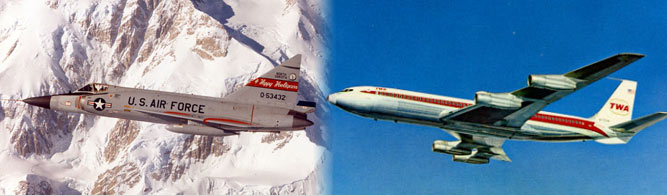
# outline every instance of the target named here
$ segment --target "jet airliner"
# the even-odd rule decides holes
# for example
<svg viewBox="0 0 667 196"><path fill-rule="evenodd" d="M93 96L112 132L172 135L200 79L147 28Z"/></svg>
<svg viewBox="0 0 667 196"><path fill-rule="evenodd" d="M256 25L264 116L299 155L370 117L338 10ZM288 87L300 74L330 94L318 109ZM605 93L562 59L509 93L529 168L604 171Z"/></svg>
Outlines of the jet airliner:
<svg viewBox="0 0 667 196"><path fill-rule="evenodd" d="M544 107L614 72L643 57L645 55L630 53L621 53L564 74L546 75L529 75L528 86L508 93L492 93L480 91L475 94L474 100L469 100L389 88L368 86L352 87L330 95L326 98L329 102L344 110L363 117L435 127L442 129L459 140L449 141L435 140L432 145L432 151L452 155L453 161L475 164L486 164L491 159L511 161L502 148L502 145L506 139L557 142L568 142L592 140L606 144L625 144L638 132L666 118L667 112L658 112L632 120L633 107L637 83L629 80L623 80L604 105L593 117L587 118L542 111Z"/></svg>
<svg viewBox="0 0 667 196"><path fill-rule="evenodd" d="M157 123L168 124L166 129L173 132L188 134L220 136L236 135L244 131L263 132L302 130L314 123L307 119L307 114L315 111L315 102L297 101L298 89L298 83L301 61L301 55L296 55L260 77L253 80L235 92L223 98L192 95L123 87L98 83L89 84L72 93L28 98L21 101L28 104L58 111L72 112Z"/></svg>

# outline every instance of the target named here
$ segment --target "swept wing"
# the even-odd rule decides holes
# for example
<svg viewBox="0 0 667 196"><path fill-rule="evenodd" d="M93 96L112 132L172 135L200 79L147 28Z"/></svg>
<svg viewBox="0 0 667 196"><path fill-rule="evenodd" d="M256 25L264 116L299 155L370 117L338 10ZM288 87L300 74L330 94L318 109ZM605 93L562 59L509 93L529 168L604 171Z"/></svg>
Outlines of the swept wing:
<svg viewBox="0 0 667 196"><path fill-rule="evenodd" d="M443 121L457 121L498 126L516 127L520 127L529 119L546 106L618 70L643 57L645 55L630 53L621 53L561 75L529 75L529 86L507 93L498 93L478 92L475 97L475 104L454 112L444 115L439 118Z"/></svg>

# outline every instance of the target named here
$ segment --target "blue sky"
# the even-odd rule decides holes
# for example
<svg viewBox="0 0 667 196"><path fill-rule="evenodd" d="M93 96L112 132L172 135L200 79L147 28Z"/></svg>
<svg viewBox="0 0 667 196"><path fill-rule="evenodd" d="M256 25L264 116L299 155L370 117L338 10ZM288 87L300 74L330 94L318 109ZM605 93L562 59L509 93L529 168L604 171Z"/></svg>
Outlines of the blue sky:
<svg viewBox="0 0 667 196"><path fill-rule="evenodd" d="M350 86L370 85L396 88L470 99L476 91L505 92L525 87L528 74L561 74L621 52L633 52L645 54L644 58L611 75L615 77L636 80L638 85L633 118L659 111L667 111L667 83L665 79L667 72L667 2L661 1L628 2L624 1L453 1L431 0L410 1L388 0L384 1L332 1L331 28L330 87L334 92ZM333 164L333 193L338 194L667 194L667 122L661 122L643 131L627 145L604 145L592 141L572 143L548 143L517 141L506 141L503 148L514 162L493 161L487 165L471 165L451 161L451 156L431 152L431 143L437 139L454 140L447 133L435 128L366 119L332 108L330 124L334 157ZM603 79L547 107L546 111L589 117L598 111L620 82L614 80Z"/></svg>

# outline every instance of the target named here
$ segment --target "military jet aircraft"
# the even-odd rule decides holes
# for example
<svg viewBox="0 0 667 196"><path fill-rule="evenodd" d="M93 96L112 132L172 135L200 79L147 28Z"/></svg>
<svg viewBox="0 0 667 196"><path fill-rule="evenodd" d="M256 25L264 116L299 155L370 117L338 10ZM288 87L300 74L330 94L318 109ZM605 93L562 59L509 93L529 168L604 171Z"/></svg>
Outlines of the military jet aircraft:
<svg viewBox="0 0 667 196"><path fill-rule="evenodd" d="M620 69L644 56L640 54L622 53L561 75L529 75L528 86L508 93L492 93L481 91L476 93L474 100L469 100L389 88L366 86L348 88L328 96L328 101L346 111L368 118L410 123L441 128L458 139L458 141L449 141L435 140L432 146L432 151L452 155L454 161L476 164L488 164L490 158L505 161L511 161L502 148L503 142L508 139L557 142L567 142L593 140L606 144L625 144L637 133L643 129L667 118L667 112L659 112L632 120L633 106L637 83L624 79L597 114L590 118L586 118L541 111L546 106Z"/></svg>
<svg viewBox="0 0 667 196"><path fill-rule="evenodd" d="M244 131L260 132L265 131L281 131L302 130L314 123L307 119L307 113L312 113L315 109L315 102L299 101L297 104L299 72L300 74L301 55L296 55L260 77L253 80L235 92L223 98L192 95L141 89L123 87L97 83L89 84L72 93L28 98L21 101L28 104L54 110L88 114L125 119L167 124L166 129L173 132L188 134L220 136L234 135Z"/></svg>

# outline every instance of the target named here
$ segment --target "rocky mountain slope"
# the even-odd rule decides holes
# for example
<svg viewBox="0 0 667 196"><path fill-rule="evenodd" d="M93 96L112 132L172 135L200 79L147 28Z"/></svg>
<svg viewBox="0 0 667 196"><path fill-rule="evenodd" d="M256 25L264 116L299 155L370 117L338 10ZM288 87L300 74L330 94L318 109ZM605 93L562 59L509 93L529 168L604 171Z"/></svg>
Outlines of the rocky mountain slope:
<svg viewBox="0 0 667 196"><path fill-rule="evenodd" d="M308 194L327 193L328 156L325 121L327 108L322 95L326 91L325 44L324 3L314 0L194 0L190 1L170 0L61 0L31 1L9 0L0 2L0 91L2 99L17 99L72 91L90 82L100 82L130 87L222 97L294 55L304 54L300 84L301 100L318 101L317 112L308 116L317 123L304 131L276 133L244 133L238 136L224 137L192 136L167 132L163 125L47 110L4 100L0 105L0 194Z"/></svg>

